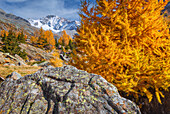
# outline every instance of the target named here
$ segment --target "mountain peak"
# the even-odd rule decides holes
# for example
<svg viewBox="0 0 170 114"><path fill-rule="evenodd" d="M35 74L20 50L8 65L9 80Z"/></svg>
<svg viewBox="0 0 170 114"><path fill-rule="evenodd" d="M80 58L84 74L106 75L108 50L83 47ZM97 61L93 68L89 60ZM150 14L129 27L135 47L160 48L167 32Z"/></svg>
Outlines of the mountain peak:
<svg viewBox="0 0 170 114"><path fill-rule="evenodd" d="M54 18L60 18L58 16L54 15L47 15L46 18L50 18L48 19L52 18L56 17Z"/></svg>
<svg viewBox="0 0 170 114"><path fill-rule="evenodd" d="M45 17L43 17L39 19L34 19L36 20L32 19L28 19L28 20L32 26L39 28L41 28L41 27L45 30L51 30L55 33L62 32L60 31L67 30L77 30L77 26L81 25L80 24L80 22L78 21L73 20L75 21L73 21L66 19L62 17L59 17L55 15L48 15Z"/></svg>

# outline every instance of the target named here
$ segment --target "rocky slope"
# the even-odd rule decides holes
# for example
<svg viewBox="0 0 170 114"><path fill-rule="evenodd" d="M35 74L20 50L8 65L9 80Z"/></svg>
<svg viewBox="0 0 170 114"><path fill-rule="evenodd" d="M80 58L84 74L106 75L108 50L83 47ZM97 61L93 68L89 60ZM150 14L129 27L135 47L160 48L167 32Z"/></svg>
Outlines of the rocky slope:
<svg viewBox="0 0 170 114"><path fill-rule="evenodd" d="M37 66L44 66L45 64L47 65L51 64L48 61L53 58L55 57L49 52L49 53L39 48L32 46L28 44L23 44L22 42L19 46L21 49L22 52L24 49L27 54L27 61L23 60L21 57L16 54L14 56L9 54L10 53L4 53L0 51L0 65L9 66L28 66L28 63L37 63L35 62L40 63L35 65ZM34 64L31 65L35 66Z"/></svg>
<svg viewBox="0 0 170 114"><path fill-rule="evenodd" d="M39 48L32 46L28 44L24 44L22 43L18 46L22 49L20 50L25 50L25 51L27 54L30 60L33 59L39 61L43 59L48 60L53 57L52 54L48 53L45 51Z"/></svg>
<svg viewBox="0 0 170 114"><path fill-rule="evenodd" d="M19 30L23 30L25 34L30 35L32 35L33 34L35 30L39 30L35 27L31 26L31 25L28 20L22 18L15 15L6 13L6 12L1 9L0 10L0 31L3 30L7 30L12 28L13 29L17 31Z"/></svg>
<svg viewBox="0 0 170 114"><path fill-rule="evenodd" d="M7 79L1 83L0 88L0 106L1 114L12 113L17 113L15 114L21 113L26 114L24 113L54 114L66 114L71 113L78 114L76 113L83 114L123 114L127 113L136 114L141 114L139 108L131 101L120 96L115 86L109 83L103 78L99 75L93 74L88 73L84 71L76 69L75 67L69 66L62 66L64 67L50 68L45 68L40 70L34 74L23 77L15 75L9 75Z"/></svg>

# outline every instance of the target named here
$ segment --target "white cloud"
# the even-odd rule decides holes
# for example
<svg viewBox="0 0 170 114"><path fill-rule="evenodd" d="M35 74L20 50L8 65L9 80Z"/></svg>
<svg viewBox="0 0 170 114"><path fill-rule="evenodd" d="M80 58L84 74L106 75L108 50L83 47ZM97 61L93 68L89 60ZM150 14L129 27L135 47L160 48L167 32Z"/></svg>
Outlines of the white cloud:
<svg viewBox="0 0 170 114"><path fill-rule="evenodd" d="M80 4L74 4L77 3L77 0L43 0L0 0L0 7L8 13L12 13L18 16L20 16L24 18L37 18L44 17L48 15L57 15L57 16L66 18L71 19L78 19L79 17L77 11L78 13L78 6ZM69 3L71 3L75 6L70 5L67 7ZM12 3L12 5L10 4L7 3Z"/></svg>

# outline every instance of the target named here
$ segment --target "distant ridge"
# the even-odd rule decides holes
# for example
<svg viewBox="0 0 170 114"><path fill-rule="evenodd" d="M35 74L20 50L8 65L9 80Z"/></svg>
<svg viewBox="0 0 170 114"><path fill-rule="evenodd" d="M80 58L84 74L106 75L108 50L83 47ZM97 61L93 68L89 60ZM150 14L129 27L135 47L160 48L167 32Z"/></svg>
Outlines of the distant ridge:
<svg viewBox="0 0 170 114"><path fill-rule="evenodd" d="M45 17L43 17L39 19L28 19L28 20L31 24L33 26L38 28L42 28L41 27L45 30L51 30L55 33L62 32L60 31L67 30L77 30L77 26L81 25L80 24L80 22L75 20L73 21L60 17L59 17L55 15L48 15Z"/></svg>
<svg viewBox="0 0 170 114"><path fill-rule="evenodd" d="M23 30L25 34L29 35L33 35L34 31L37 30L39 30L35 27L31 26L31 25L28 20L25 19L21 17L17 16L13 14L6 13L3 9L0 8L0 31L3 30L7 30L12 29L17 31L22 30Z"/></svg>
<svg viewBox="0 0 170 114"><path fill-rule="evenodd" d="M0 12L3 13L7 13L2 9L0 7Z"/></svg>

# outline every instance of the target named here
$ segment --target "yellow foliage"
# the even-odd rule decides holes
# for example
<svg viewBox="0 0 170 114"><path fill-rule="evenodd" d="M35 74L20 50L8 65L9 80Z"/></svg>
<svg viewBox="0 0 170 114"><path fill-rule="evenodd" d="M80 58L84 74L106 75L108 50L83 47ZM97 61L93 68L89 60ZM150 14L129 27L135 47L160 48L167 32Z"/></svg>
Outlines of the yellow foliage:
<svg viewBox="0 0 170 114"><path fill-rule="evenodd" d="M57 51L58 50L54 50L53 54L51 54L55 57L51 59L50 58L50 62L53 66L58 67L62 67L63 65L63 61L60 59L59 54Z"/></svg>
<svg viewBox="0 0 170 114"><path fill-rule="evenodd" d="M41 29L39 31L35 31L34 36L30 37L32 38L30 39L32 44L34 45L39 44L37 46L41 48L48 46L49 49L51 50L55 48L55 40L53 34L51 30L44 31L41 26Z"/></svg>
<svg viewBox="0 0 170 114"><path fill-rule="evenodd" d="M59 39L58 41L60 44L64 44L64 46L67 46L69 44L69 40L72 40L72 38L67 34L65 30L63 32L62 30L62 35Z"/></svg>
<svg viewBox="0 0 170 114"><path fill-rule="evenodd" d="M2 30L1 31L0 36L3 37L4 37L4 35L8 36L8 31Z"/></svg>
<svg viewBox="0 0 170 114"><path fill-rule="evenodd" d="M13 37L14 36L19 38L16 40L20 40L23 44L24 41L25 43L26 38L27 40L27 35L24 35L23 31L15 31L15 33L13 33ZM6 36L6 37L11 33L9 31L1 30L0 36L2 37L2 38ZM13 30L12 28L11 30ZM22 40L22 41L21 41L21 40Z"/></svg>
<svg viewBox="0 0 170 114"><path fill-rule="evenodd" d="M27 35L24 35L25 40L28 38Z"/></svg>
<svg viewBox="0 0 170 114"><path fill-rule="evenodd" d="M38 39L38 37L31 36L31 40L30 38L31 42L32 43L36 43Z"/></svg>
<svg viewBox="0 0 170 114"><path fill-rule="evenodd" d="M138 97L139 94L147 96L150 102L154 93L152 93L148 90L153 89L156 91L155 93L159 103L161 103L160 94L163 98L163 94L158 90L162 89L167 90L170 85L170 46L170 40L169 31L166 23L163 18L163 15L159 15L161 11L168 1L167 0L158 2L157 0L131 0L122 1L108 0L97 0L97 3L95 7L89 8L89 4L85 0L82 4L80 11L81 25L78 29L78 34L75 39L77 49L74 50L70 64L77 67L77 68L85 70L91 73L95 73L101 75L108 81L114 84L120 90Z"/></svg>
<svg viewBox="0 0 170 114"><path fill-rule="evenodd" d="M50 46L50 49L54 49L55 47L55 40L53 34L51 30L48 30L44 32L44 36L46 40L47 38L47 42Z"/></svg>

